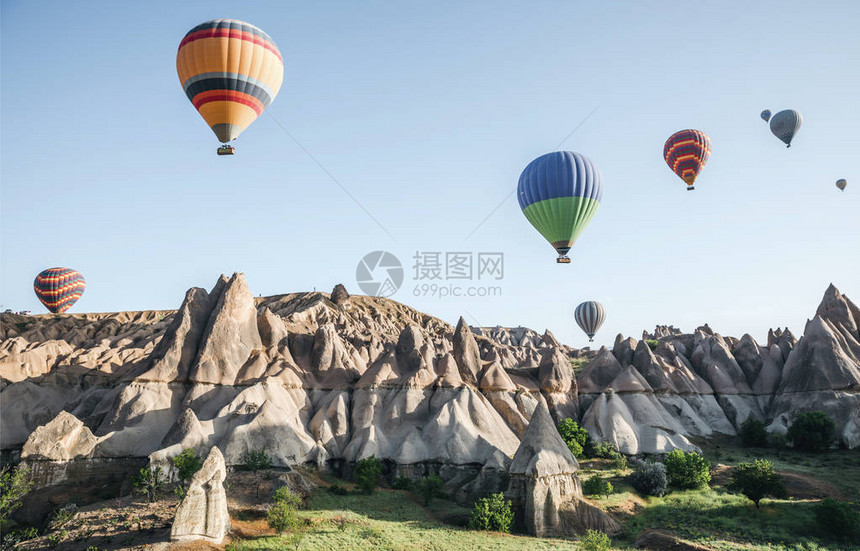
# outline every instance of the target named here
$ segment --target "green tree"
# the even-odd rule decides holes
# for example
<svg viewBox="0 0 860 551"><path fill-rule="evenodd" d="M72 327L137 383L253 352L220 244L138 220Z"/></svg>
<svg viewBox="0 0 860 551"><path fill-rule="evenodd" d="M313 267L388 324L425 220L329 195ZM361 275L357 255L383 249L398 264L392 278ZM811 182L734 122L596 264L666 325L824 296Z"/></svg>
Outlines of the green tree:
<svg viewBox="0 0 860 551"><path fill-rule="evenodd" d="M764 423L750 416L742 423L738 435L741 442L744 447L765 447L768 443L768 435Z"/></svg>
<svg viewBox="0 0 860 551"><path fill-rule="evenodd" d="M586 450L592 449L590 434L575 421L567 417L559 423L558 430L562 438L567 445L573 455L578 458L583 457Z"/></svg>
<svg viewBox="0 0 860 551"><path fill-rule="evenodd" d="M274 491L274 504L268 508L266 517L269 526L281 535L288 533L284 537L289 545L298 549L308 529L308 524L299 516L298 511L302 504L300 496L293 494L287 486L283 486Z"/></svg>
<svg viewBox="0 0 860 551"><path fill-rule="evenodd" d="M644 462L636 467L634 471L629 477L631 484L637 492L645 495L664 496L667 492L667 487L668 483L665 464L658 462Z"/></svg>
<svg viewBox="0 0 860 551"><path fill-rule="evenodd" d="M614 489L612 485L608 480L604 480L600 474L594 474L583 482L582 486L584 495L588 495L603 496L610 495Z"/></svg>
<svg viewBox="0 0 860 551"><path fill-rule="evenodd" d="M776 451L775 456L780 457L782 451L788 448L788 440L786 434L780 433L771 433L768 438L768 445Z"/></svg>
<svg viewBox="0 0 860 551"><path fill-rule="evenodd" d="M132 479L132 485L136 490L145 495L150 503L155 501L158 493L161 489L163 485L162 474L162 468L157 466L154 470L148 465L137 472Z"/></svg>
<svg viewBox="0 0 860 551"><path fill-rule="evenodd" d="M589 529L580 541L580 546L583 551L606 551L610 549L611 541L608 535L599 531Z"/></svg>
<svg viewBox="0 0 860 551"><path fill-rule="evenodd" d="M183 450L180 454L173 458L172 462L177 471L177 476L179 484L175 490L176 495L181 499L185 497L187 491L188 483L194 474L202 468L202 458L196 454L194 448L188 448Z"/></svg>
<svg viewBox="0 0 860 551"><path fill-rule="evenodd" d="M364 493L369 494L373 493L378 483L378 478L382 471L382 462L374 456L370 457L357 461L355 466L354 473L356 484L361 488Z"/></svg>
<svg viewBox="0 0 860 551"><path fill-rule="evenodd" d="M773 465L770 461L763 459L757 459L752 463L740 463L735 467L728 485L729 491L742 494L754 502L757 509L761 500L765 497L785 498L788 494L780 476L773 469Z"/></svg>
<svg viewBox="0 0 860 551"><path fill-rule="evenodd" d="M667 479L670 486L680 489L694 489L707 485L710 480L710 462L702 456L695 452L685 452L679 449L675 449L666 456L663 462L666 468Z"/></svg>
<svg viewBox="0 0 860 551"><path fill-rule="evenodd" d="M503 493L497 493L481 499L476 503L468 525L470 529L505 532L510 532L514 516L511 507L511 501L504 499Z"/></svg>
<svg viewBox="0 0 860 551"><path fill-rule="evenodd" d="M29 470L21 467L11 468L7 466L0 469L0 525L2 525L14 511L20 507L24 498L32 488L33 484L29 479Z"/></svg>
<svg viewBox="0 0 860 551"><path fill-rule="evenodd" d="M267 454L265 450L247 450L240 455L241 466L241 470L254 472L271 468L272 464L272 458Z"/></svg>
<svg viewBox="0 0 860 551"><path fill-rule="evenodd" d="M435 497L442 497L443 480L438 475L429 475L418 480L415 486L416 493L422 497L425 506L429 505L430 501Z"/></svg>
<svg viewBox="0 0 860 551"><path fill-rule="evenodd" d="M819 452L829 448L835 439L835 424L823 411L802 412L795 417L794 421L788 430L787 437L795 449L813 452Z"/></svg>

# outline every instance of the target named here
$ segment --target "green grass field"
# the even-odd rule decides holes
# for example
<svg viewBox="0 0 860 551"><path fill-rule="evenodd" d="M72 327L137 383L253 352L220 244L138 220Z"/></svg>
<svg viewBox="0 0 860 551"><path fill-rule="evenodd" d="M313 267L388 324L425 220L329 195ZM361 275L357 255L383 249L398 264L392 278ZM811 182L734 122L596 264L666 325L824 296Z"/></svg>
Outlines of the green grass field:
<svg viewBox="0 0 860 551"><path fill-rule="evenodd" d="M813 509L817 499L763 500L760 509L743 496L728 493L723 487L727 477L715 477L710 487L697 490L674 491L663 497L645 497L637 495L625 479L630 469L620 469L610 460L582 461L580 475L583 480L596 473L610 480L615 489L610 496L590 500L621 521L623 529L613 540L613 549L630 549L637 536L646 528L665 531L683 540L720 550L782 550L805 551L859 549L855 546L833 540L816 526ZM464 528L471 511L447 500L436 499L427 507L422 506L418 498L407 492L382 489L371 495L357 494L351 484L330 478L327 483L337 483L351 488L349 495L335 495L320 487L310 498L301 515L312 524L298 549L307 550L383 549L388 550L579 549L578 541L532 538L524 536L472 531ZM773 460L777 470L798 475L799 488L840 492L843 499L857 499L860 494L860 454L856 451L834 451L818 455L784 451L776 458L772 450L739 448L727 439L705 447L704 452L713 464L731 465L761 457ZM287 549L285 538L262 534L233 544L227 550ZM257 516L258 525L266 522Z"/></svg>

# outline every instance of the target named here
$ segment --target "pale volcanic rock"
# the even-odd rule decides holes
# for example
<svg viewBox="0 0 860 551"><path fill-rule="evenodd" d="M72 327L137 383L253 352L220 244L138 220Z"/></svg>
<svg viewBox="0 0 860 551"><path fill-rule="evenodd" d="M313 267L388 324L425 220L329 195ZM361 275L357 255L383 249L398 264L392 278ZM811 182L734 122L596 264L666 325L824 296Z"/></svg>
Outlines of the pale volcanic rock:
<svg viewBox="0 0 860 551"><path fill-rule="evenodd" d="M621 365L624 366L632 364L635 350L637 346L637 341L631 337L625 339L620 333L616 338L612 351Z"/></svg>
<svg viewBox="0 0 860 551"><path fill-rule="evenodd" d="M218 298L202 337L196 361L191 371L190 380L197 383L224 384L233 384L239 371L254 351L262 349L262 342L257 326L257 314L253 296L245 281L244 275L238 273L233 275Z"/></svg>
<svg viewBox="0 0 860 551"><path fill-rule="evenodd" d="M66 461L73 459L90 457L97 443L97 439L83 423L72 414L62 411L49 423L39 427L28 437L21 454L22 459L27 460Z"/></svg>
<svg viewBox="0 0 860 551"><path fill-rule="evenodd" d="M470 328L462 316L459 320L453 336L453 354L455 361L458 366L462 380L467 383L475 385L478 381L478 377L481 367L481 361L480 352L474 336Z"/></svg>
<svg viewBox="0 0 860 551"><path fill-rule="evenodd" d="M136 377L141 381L159 381L164 382L187 381L192 364L197 354L201 338L213 306L212 298L204 288L190 288L179 310L156 348L151 355L147 371ZM218 292L219 287L224 285L222 276L212 293Z"/></svg>
<svg viewBox="0 0 860 551"><path fill-rule="evenodd" d="M6 381L14 383L41 376L50 372L59 359L72 353L73 347L64 340L48 340L44 342L29 342L21 337L15 337L0 344L0 378Z"/></svg>
<svg viewBox="0 0 860 551"><path fill-rule="evenodd" d="M230 520L227 505L226 494L223 484L226 477L226 465L223 455L217 447L212 447L200 470L193 475L186 495L177 509L171 532L171 541L186 541L201 540L220 544L230 530Z"/></svg>
<svg viewBox="0 0 860 551"><path fill-rule="evenodd" d="M580 397L584 394L594 394L602 392L622 371L623 367L612 352L604 347L601 347L596 357L589 362L578 375L577 380Z"/></svg>
<svg viewBox="0 0 860 551"><path fill-rule="evenodd" d="M517 522L525 527L528 533L539 537L572 535L576 532L599 528L611 533L617 532L619 527L613 520L600 511L582 501L582 491L577 475L580 466L562 439L546 407L540 405L533 413L528 427L509 467L510 482L505 494L514 504Z"/></svg>
<svg viewBox="0 0 860 551"><path fill-rule="evenodd" d="M263 308L262 313L258 316L257 321L258 327L263 345L267 347L278 347L288 336L288 331L285 322L281 317L276 315L268 308Z"/></svg>

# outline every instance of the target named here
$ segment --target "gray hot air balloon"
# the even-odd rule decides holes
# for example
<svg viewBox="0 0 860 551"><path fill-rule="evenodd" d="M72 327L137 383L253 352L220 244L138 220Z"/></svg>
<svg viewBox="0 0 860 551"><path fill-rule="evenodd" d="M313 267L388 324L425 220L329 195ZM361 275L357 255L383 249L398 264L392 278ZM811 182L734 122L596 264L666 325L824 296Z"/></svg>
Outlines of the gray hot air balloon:
<svg viewBox="0 0 860 551"><path fill-rule="evenodd" d="M593 341L594 334L598 331L605 319L605 311L603 306L599 302L593 301L588 301L580 304L576 307L575 314L575 319L580 328L589 336L589 342Z"/></svg>
<svg viewBox="0 0 860 551"><path fill-rule="evenodd" d="M847 180L845 179L840 179L836 181L836 187L840 189L843 192L847 185Z"/></svg>
<svg viewBox="0 0 860 551"><path fill-rule="evenodd" d="M768 122L771 118L772 112L768 109L766 109L761 112L760 117L766 122Z"/></svg>
<svg viewBox="0 0 860 551"><path fill-rule="evenodd" d="M799 130L802 124L802 116L797 110L784 110L774 114L770 120L770 128L772 133L789 147L793 138Z"/></svg>

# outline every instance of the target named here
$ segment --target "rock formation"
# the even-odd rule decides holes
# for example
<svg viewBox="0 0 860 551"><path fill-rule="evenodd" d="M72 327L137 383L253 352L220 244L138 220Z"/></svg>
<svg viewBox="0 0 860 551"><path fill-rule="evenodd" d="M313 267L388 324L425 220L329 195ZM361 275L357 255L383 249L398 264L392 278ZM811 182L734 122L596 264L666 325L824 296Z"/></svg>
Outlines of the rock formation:
<svg viewBox="0 0 860 551"><path fill-rule="evenodd" d="M202 540L220 544L229 531L230 527L226 496L223 484L226 476L226 467L223 456L217 447L212 447L200 470L194 474L186 495L177 509L171 532L171 541Z"/></svg>
<svg viewBox="0 0 860 551"><path fill-rule="evenodd" d="M534 412L528 427L515 454L509 470L510 481L506 496L513 502L517 523L525 527L528 533L539 537L569 535L589 529L597 529L611 534L617 532L619 525L599 509L582 500L582 490L577 475L579 468L578 463L562 439L546 407L538 406Z"/></svg>
<svg viewBox="0 0 860 551"><path fill-rule="evenodd" d="M578 419L595 439L612 442L625 454L664 453L673 448L695 449L692 438L734 433L748 416L768 422L770 431L784 431L797 411L823 409L835 420L841 445L860 446L860 310L832 286L799 341L787 330L772 330L762 345L747 334L738 339L721 335L705 324L690 334L659 325L647 342L619 335L611 349L575 350L561 344L547 330L542 334L523 328L470 328L462 317L456 327L391 300L348 294L337 286L332 293L300 293L254 298L241 274L220 278L210 291L193 287L176 311L48 315L0 315L0 449L24 449L29 461L64 461L84 457L102 460L129 458L165 463L187 446L203 451L217 445L228 465L237 465L245 451L266 449L277 467L308 462L334 469L371 455L392 461L398 473L439 473L449 490L468 502L485 488L507 486L507 470L527 434L534 412L547 410L554 424L566 417ZM570 359L589 361L575 377ZM49 435L65 435L55 447Z"/></svg>

